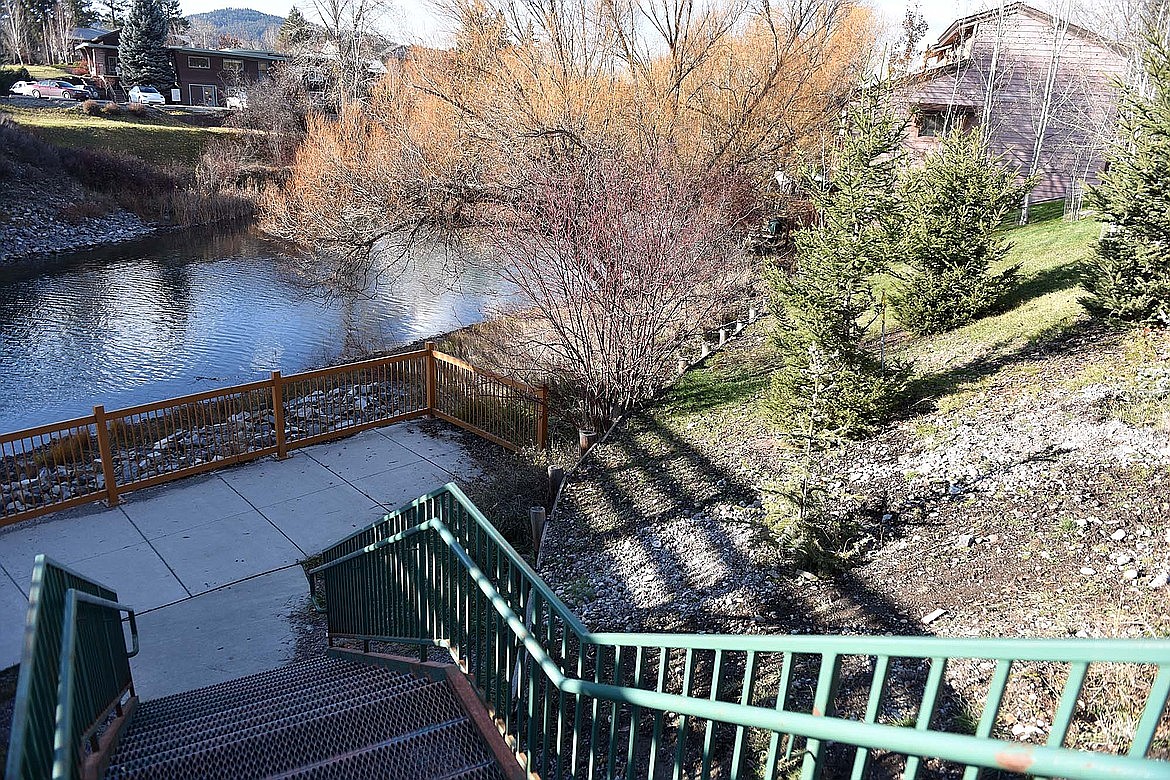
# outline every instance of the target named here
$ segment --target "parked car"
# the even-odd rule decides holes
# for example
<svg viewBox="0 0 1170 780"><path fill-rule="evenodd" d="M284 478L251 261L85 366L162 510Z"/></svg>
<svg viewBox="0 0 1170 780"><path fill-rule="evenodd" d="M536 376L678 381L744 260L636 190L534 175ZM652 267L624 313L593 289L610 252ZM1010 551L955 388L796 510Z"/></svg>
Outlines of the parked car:
<svg viewBox="0 0 1170 780"><path fill-rule="evenodd" d="M67 81L54 79L43 79L34 83L29 90L28 94L35 98L52 98L57 97L72 100L81 100L98 97L95 91L84 85L78 85Z"/></svg>
<svg viewBox="0 0 1170 780"><path fill-rule="evenodd" d="M36 82L30 81L16 81L10 88L10 93L14 95L30 95L33 88L36 84Z"/></svg>
<svg viewBox="0 0 1170 780"><path fill-rule="evenodd" d="M236 110L248 108L248 96L246 92L242 90L235 90L228 93L225 102L226 108Z"/></svg>
<svg viewBox="0 0 1170 780"><path fill-rule="evenodd" d="M165 98L155 87L146 85L132 86L128 92L128 98L130 103L165 105Z"/></svg>

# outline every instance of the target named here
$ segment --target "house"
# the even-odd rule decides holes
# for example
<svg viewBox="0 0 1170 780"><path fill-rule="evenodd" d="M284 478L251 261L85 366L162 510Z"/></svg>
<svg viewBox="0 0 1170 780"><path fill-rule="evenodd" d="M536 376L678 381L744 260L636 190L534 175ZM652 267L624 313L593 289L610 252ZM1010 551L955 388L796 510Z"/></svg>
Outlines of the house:
<svg viewBox="0 0 1170 780"><path fill-rule="evenodd" d="M926 52L922 68L904 79L899 102L911 121L905 147L913 154L926 155L948 129L984 127L993 154L1003 155L1026 175L1035 170L1039 180L1031 195L1032 202L1062 198L1078 199L1086 182L1095 184L1116 119L1117 79L1126 76L1129 61L1126 52L1118 43L1019 1L996 9L966 16L953 22Z"/></svg>
<svg viewBox="0 0 1170 780"><path fill-rule="evenodd" d="M287 60L287 56L276 52L241 49L210 49L187 46L167 46L177 80L172 91L177 91L178 99L163 90L169 102L214 106L223 105L227 92L234 87L265 80L273 64ZM119 31L115 30L80 43L76 47L95 81L116 96L133 85L120 83L118 72L118 53Z"/></svg>

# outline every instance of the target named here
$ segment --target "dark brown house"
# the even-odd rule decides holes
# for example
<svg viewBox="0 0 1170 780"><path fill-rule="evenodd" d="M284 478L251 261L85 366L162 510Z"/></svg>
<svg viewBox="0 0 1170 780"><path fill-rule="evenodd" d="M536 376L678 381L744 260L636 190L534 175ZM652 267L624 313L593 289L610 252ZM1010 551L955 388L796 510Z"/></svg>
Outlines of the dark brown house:
<svg viewBox="0 0 1170 780"><path fill-rule="evenodd" d="M167 46L178 82L163 91L167 101L192 105L223 106L226 95L232 88L266 80L272 64L286 60L286 56L275 52L239 49L216 50L182 46ZM118 49L119 31L115 30L79 44L77 48L95 81L117 97L134 85L121 83L118 68Z"/></svg>
<svg viewBox="0 0 1170 780"><path fill-rule="evenodd" d="M1118 95L1115 81L1126 74L1127 54L1116 42L1024 3L1018 2L958 19L945 30L937 43L928 49L923 69L908 76L901 98L912 123L904 146L912 153L924 154L932 150L947 129L983 127L993 154L1002 155L1025 175L1034 170L1039 180L1031 195L1034 201L1065 198L1076 204L1087 183L1095 183L1103 163L1106 144L1112 138Z"/></svg>

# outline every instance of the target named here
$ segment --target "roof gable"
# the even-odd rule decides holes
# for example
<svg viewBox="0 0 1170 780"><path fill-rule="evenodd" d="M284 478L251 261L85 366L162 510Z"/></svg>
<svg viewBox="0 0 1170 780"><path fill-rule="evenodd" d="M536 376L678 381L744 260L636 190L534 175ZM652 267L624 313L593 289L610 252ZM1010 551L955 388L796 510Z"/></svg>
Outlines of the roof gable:
<svg viewBox="0 0 1170 780"><path fill-rule="evenodd" d="M945 48L968 36L978 23L995 19L1002 11L997 8L976 13L957 19L945 29L932 49ZM1065 21L1047 12L1023 2L1013 2L1005 5L1002 10L1005 19L1017 15L1025 15L1047 24ZM1125 53L1125 49L1120 43L1081 26L1067 22L1067 32L1089 41L1102 47Z"/></svg>

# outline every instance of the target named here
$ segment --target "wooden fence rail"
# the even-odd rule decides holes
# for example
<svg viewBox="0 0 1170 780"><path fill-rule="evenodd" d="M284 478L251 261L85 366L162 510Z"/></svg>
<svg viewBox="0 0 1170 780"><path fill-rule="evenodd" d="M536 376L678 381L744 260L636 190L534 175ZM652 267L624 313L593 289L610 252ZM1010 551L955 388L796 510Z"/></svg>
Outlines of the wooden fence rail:
<svg viewBox="0 0 1170 780"><path fill-rule="evenodd" d="M290 450L342 437L370 428L423 417L443 419L513 451L532 444L543 449L548 443L548 391L479 368L441 352L429 341L422 350L285 376L275 370L269 379L108 411L97 405L91 415L0 435L0 526L97 500L116 506L122 493L268 455L285 458Z"/></svg>

